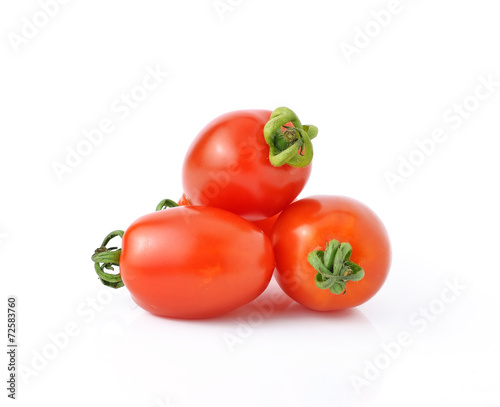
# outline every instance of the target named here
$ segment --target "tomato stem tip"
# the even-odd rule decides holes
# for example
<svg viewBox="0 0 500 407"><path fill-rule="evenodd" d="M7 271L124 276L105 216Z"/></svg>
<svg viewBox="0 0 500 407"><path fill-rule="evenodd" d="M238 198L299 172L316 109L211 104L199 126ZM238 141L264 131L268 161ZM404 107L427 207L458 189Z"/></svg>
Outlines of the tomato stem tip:
<svg viewBox="0 0 500 407"><path fill-rule="evenodd" d="M117 236L123 237L125 231L115 230L107 235L103 241L100 247L97 248L91 258L94 263L94 268L99 278L104 285L114 288L119 288L124 286L120 273L116 274L107 273L103 269L114 271L114 266L119 266L119 264L121 253L121 249L114 247L107 248L106 246L110 240Z"/></svg>
<svg viewBox="0 0 500 407"><path fill-rule="evenodd" d="M285 107L280 107L273 111L269 120L264 127L264 137L270 149L269 154L269 159L272 165L277 167L286 164L296 167L305 167L311 163L313 156L313 148L311 140L318 135L318 130L316 126L310 125L302 125L296 114L291 110ZM286 125L291 122L294 127Z"/></svg>
<svg viewBox="0 0 500 407"><path fill-rule="evenodd" d="M363 268L351 261L350 258L352 254L352 248L350 244L346 242L342 243L336 240L332 240L327 242L325 250L318 250L310 252L308 256L308 260L312 267L318 272L315 277L315 283L318 288L323 289L329 289L332 293L337 295L341 294L345 294L347 290L346 285L349 281L360 281L364 276L364 272Z"/></svg>

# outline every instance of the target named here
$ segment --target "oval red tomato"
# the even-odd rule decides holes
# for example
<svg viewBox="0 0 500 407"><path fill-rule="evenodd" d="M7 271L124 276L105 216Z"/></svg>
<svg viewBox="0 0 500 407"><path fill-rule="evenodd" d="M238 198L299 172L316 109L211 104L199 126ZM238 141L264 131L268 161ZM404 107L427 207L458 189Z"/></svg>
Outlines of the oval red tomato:
<svg viewBox="0 0 500 407"><path fill-rule="evenodd" d="M149 214L136 220L124 233L119 264L121 278L136 303L144 309L156 315L178 318L209 318L231 311L253 300L264 291L270 281L274 267L274 258L270 241L256 226L234 214L217 208L194 206L180 206Z"/></svg>
<svg viewBox="0 0 500 407"><path fill-rule="evenodd" d="M271 217L278 213L297 197L310 177L311 164L301 167L296 167L289 165L273 166L270 161L270 148L264 136L264 128L270 119L273 112L266 110L244 110L225 114L215 119L202 130L190 146L184 161L182 172L182 181L185 195L191 204L213 206L230 211L253 221ZM305 152L301 150L293 152L298 157ZM315 126L303 126L305 130ZM308 152L312 155L312 145Z"/></svg>
<svg viewBox="0 0 500 407"><path fill-rule="evenodd" d="M283 211L274 225L272 239L276 262L276 279L283 290L294 300L311 309L322 311L335 310L358 306L371 298L381 288L388 274L391 260L391 250L387 231L378 216L364 204L354 199L338 196L315 196L294 202ZM334 241L351 244L352 252L349 257L348 245L344 246L346 255L344 264L340 255L339 269L343 271L335 277L326 271L322 274L309 263L308 257L320 254L321 259L326 261L323 257L328 241L331 249ZM327 284L330 277L337 287L318 288ZM364 271L364 275L359 281L355 281L361 276ZM333 292L337 288L337 295Z"/></svg>

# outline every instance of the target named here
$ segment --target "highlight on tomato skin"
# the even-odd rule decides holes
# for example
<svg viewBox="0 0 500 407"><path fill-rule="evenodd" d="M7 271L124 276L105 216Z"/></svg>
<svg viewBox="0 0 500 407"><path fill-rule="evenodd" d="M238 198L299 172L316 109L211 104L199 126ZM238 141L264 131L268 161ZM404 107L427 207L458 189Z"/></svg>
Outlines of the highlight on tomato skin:
<svg viewBox="0 0 500 407"><path fill-rule="evenodd" d="M318 133L314 126L302 126L299 121L294 119L296 127L288 128L281 126L273 128L268 123L279 125L279 120L282 110L277 109L273 112L266 110L245 110L230 112L218 117L205 126L191 144L185 157L182 170L182 182L185 195L191 204L217 207L237 214L251 221L258 221L274 216L282 210L299 195L309 178L311 171L312 146L308 133L313 137ZM289 163L278 161L279 167L271 163L286 155ZM264 137L265 128L274 137ZM272 144L271 140L281 140L278 146ZM307 156L309 161L303 162L298 161ZM286 123L290 122L285 114Z"/></svg>
<svg viewBox="0 0 500 407"><path fill-rule="evenodd" d="M257 298L269 284L275 265L271 242L263 232L250 222L232 213L217 208L197 206L177 206L154 212L139 218L124 232L119 262L111 263L119 265L121 280L139 306L153 314L170 318L193 319L212 318L229 312ZM105 248L101 247L96 252L100 251L107 255ZM99 255L92 260L99 262Z"/></svg>
<svg viewBox="0 0 500 407"><path fill-rule="evenodd" d="M384 225L377 215L363 203L348 197L319 195L299 200L287 207L278 218L272 232L272 240L276 261L275 277L281 288L294 300L311 309L319 311L331 311L355 307L369 300L380 290L388 275L391 262L391 248L388 234ZM327 251L334 253L338 271L334 273L333 259L327 260ZM314 258L317 269L310 263ZM324 265L329 262L328 268Z"/></svg>

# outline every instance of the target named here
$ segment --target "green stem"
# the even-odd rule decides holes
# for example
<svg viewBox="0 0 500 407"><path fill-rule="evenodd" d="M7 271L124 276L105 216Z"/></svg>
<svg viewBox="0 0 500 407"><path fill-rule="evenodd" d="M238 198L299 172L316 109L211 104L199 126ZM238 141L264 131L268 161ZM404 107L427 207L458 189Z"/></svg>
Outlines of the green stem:
<svg viewBox="0 0 500 407"><path fill-rule="evenodd" d="M121 250L116 247L106 247L110 240L117 236L123 237L125 231L119 230L115 230L107 235L104 239L100 247L96 249L91 258L94 263L94 268L102 283L107 286L114 288L118 288L124 286L120 273L116 274L107 273L104 269L114 271L114 266L119 266L121 254ZM167 208L178 207L177 203L169 199L164 199L156 206L156 212Z"/></svg>
<svg viewBox="0 0 500 407"><path fill-rule="evenodd" d="M119 264L121 253L121 249L114 247L107 248L106 246L110 240L117 236L123 237L125 231L117 230L107 235L99 248L97 248L91 258L94 263L94 268L102 283L107 286L114 288L118 288L124 286L120 273L116 274L111 274L104 271L104 269L113 271L115 266L119 266Z"/></svg>
<svg viewBox="0 0 500 407"><path fill-rule="evenodd" d="M160 201L156 208L156 211L160 211L167 208L171 208L179 206L177 203L172 200L168 199L162 199L164 200Z"/></svg>
<svg viewBox="0 0 500 407"><path fill-rule="evenodd" d="M317 127L310 125L302 125L295 113L291 110L285 107L281 107L274 110L269 120L264 127L264 137L270 148L269 157L271 164L275 166L280 166L287 164L296 167L304 167L310 164L313 157L313 147L311 141L317 135L318 131ZM287 126L291 122L293 127Z"/></svg>
<svg viewBox="0 0 500 407"><path fill-rule="evenodd" d="M325 250L318 250L310 252L308 256L308 260L312 267L318 272L315 277L315 283L318 288L323 289L329 289L332 293L337 295L346 293L346 284L350 281L360 281L364 276L364 269L350 260L352 253L352 247L348 242L340 243L336 240L332 240L327 242Z"/></svg>

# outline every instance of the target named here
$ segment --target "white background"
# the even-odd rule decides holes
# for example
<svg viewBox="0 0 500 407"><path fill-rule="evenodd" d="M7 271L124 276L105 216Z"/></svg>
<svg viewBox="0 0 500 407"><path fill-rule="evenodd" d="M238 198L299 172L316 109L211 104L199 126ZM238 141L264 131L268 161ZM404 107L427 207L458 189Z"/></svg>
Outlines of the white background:
<svg viewBox="0 0 500 407"><path fill-rule="evenodd" d="M498 82L479 103L474 95L481 80L500 81L499 1L403 0L382 28L372 13L388 9L388 1L221 1L232 5L220 16L211 0L181 1L69 1L45 20L38 1L23 0L0 5L0 24L3 35L0 45L0 174L1 178L0 227L1 296L4 311L2 335L6 340L6 296L18 296L19 362L26 370L18 385L18 405L91 405L209 407L244 406L447 406L500 406L500 336L498 330L499 245L498 172L500 88ZM381 216L390 233L394 253L392 269L384 287L372 300L354 310L330 314L311 312L283 297L270 296L280 289L274 284L255 302L216 320L192 322L157 318L135 307L125 288L111 294L97 280L89 257L110 230L127 227L134 219L153 210L160 198L181 196L181 164L188 145L201 128L213 118L227 111L249 108L273 109L282 105L292 108L304 122L319 126L312 176L301 197L318 193L348 195L367 203ZM58 180L53 163L65 164L67 153L85 139L83 132L97 127L103 118L112 121L113 131ZM398 174L399 157L421 159L415 143L431 137L435 128L443 129L447 137L392 191L385 177L388 171ZM123 94L129 94L146 77L148 67L170 73L126 118L115 111ZM17 46L24 26L35 18L42 27ZM447 305L440 298L448 283L460 285L458 297L447 293ZM470 111L460 124L454 111L465 101ZM411 343L403 348L391 344L406 331ZM348 59L342 49L356 40L359 47ZM7 362L4 354L0 377L6 390ZM355 375L367 381L357 392L351 381ZM368 40L358 32L371 29ZM72 338L60 333L69 326ZM232 348L226 340L240 338Z"/></svg>

